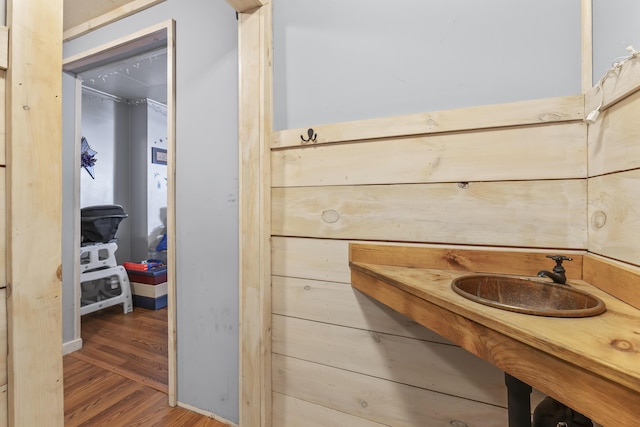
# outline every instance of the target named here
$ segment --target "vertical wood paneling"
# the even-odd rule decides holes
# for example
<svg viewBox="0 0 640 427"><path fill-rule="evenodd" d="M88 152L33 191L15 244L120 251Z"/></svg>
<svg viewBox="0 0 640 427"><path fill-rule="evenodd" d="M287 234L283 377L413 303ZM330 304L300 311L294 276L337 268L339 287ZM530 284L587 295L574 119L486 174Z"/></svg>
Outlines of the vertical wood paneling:
<svg viewBox="0 0 640 427"><path fill-rule="evenodd" d="M0 289L0 386L6 386L8 381L7 370L7 331L7 315L6 302L7 296L6 289ZM2 423L2 418L0 414L0 426Z"/></svg>
<svg viewBox="0 0 640 427"><path fill-rule="evenodd" d="M240 401L239 416L241 425L249 427L269 427L271 423L271 297L270 288L271 270L270 247L270 161L268 137L271 133L271 5L265 1L265 6L250 13L240 13L239 18L239 39L238 43L239 63L239 186L240 190L239 225L240 252L239 257L240 315Z"/></svg>
<svg viewBox="0 0 640 427"><path fill-rule="evenodd" d="M6 258L6 164L6 158L5 154L6 146L6 84L5 73L8 63L8 27L0 27L0 70L0 105L0 261L0 299L0 427L8 426L8 381L7 356L8 350L7 345L8 341L6 287L7 283Z"/></svg>
<svg viewBox="0 0 640 427"><path fill-rule="evenodd" d="M8 425L8 388L6 384L0 387L0 427L4 427Z"/></svg>
<svg viewBox="0 0 640 427"><path fill-rule="evenodd" d="M6 259L6 218L6 169L4 166L0 166L0 260L4 260L0 263L0 287L3 288L7 286L7 277L6 262L4 262ZM5 140L1 136L0 139Z"/></svg>
<svg viewBox="0 0 640 427"><path fill-rule="evenodd" d="M0 69L0 166L6 165L6 72Z"/></svg>
<svg viewBox="0 0 640 427"><path fill-rule="evenodd" d="M167 133L168 139L167 184L167 229L168 245L167 258L168 310L168 394L169 404L174 407L177 403L177 313L176 280L176 204L176 163L175 159L176 145L176 80L175 76L176 58L175 21L171 20L166 24L167 40L167 76L166 80L168 93L167 100Z"/></svg>
<svg viewBox="0 0 640 427"><path fill-rule="evenodd" d="M4 26L0 26L0 70L6 70L8 63L8 54L9 34L8 27ZM4 102L4 98L3 96L2 102ZM4 114L2 118L4 121Z"/></svg>
<svg viewBox="0 0 640 427"><path fill-rule="evenodd" d="M582 92L585 92L593 87L593 66L592 62L593 52L593 20L592 13L593 11L592 0L581 0L581 60Z"/></svg>
<svg viewBox="0 0 640 427"><path fill-rule="evenodd" d="M9 426L63 426L61 292L61 127L62 13L63 7L62 0L8 0L7 14L10 31L9 66L7 72L7 212L8 351Z"/></svg>

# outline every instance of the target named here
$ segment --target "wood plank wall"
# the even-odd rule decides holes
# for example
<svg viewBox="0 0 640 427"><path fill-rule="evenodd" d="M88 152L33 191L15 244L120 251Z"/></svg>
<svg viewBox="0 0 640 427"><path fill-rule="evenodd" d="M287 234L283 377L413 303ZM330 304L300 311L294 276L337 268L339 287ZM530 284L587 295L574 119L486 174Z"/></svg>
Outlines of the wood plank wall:
<svg viewBox="0 0 640 427"><path fill-rule="evenodd" d="M603 84L604 94L596 89L587 92L585 100L587 114L603 100L604 108L594 125L589 126L588 137L588 156L589 160L588 181L588 202L589 252L595 255L585 259L585 279L640 309L640 285L637 280L640 275L640 246L637 241L640 234L640 121L640 58L627 61L618 71L609 73Z"/></svg>
<svg viewBox="0 0 640 427"><path fill-rule="evenodd" d="M587 126L582 122L585 101L582 95L338 124L275 132L272 137L272 346L273 424L288 427L303 419L312 425L413 426L450 426L455 419L476 426L506 426L506 395L501 371L350 288L348 242L390 242L405 244L543 251L587 250ZM532 273L550 266L532 266Z"/></svg>

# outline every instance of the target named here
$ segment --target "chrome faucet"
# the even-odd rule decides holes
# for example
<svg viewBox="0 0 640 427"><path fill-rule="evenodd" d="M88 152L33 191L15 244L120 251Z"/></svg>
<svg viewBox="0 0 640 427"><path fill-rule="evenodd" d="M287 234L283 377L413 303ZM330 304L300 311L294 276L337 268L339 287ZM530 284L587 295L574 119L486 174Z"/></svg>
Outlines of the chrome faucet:
<svg viewBox="0 0 640 427"><path fill-rule="evenodd" d="M571 261L572 258L560 255L547 255L547 257L552 259L557 263L553 268L553 272L546 270L542 270L537 273L537 277L547 277L551 279L555 283L562 284L566 284L566 277L565 273L566 271L562 264L563 261Z"/></svg>

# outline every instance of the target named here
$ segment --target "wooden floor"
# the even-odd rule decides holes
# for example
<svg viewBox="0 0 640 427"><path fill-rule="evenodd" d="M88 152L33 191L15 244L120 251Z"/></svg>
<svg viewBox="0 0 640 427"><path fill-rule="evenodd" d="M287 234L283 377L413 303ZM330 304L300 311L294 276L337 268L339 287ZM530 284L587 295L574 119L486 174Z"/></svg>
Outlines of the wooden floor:
<svg viewBox="0 0 640 427"><path fill-rule="evenodd" d="M108 426L112 427L137 426L183 426L226 427L227 425L202 415L178 407L172 408L168 406L167 389L168 376L167 349L167 310L148 310L136 307L132 313L124 315L119 305L83 316L81 320L83 348L64 357L65 426Z"/></svg>

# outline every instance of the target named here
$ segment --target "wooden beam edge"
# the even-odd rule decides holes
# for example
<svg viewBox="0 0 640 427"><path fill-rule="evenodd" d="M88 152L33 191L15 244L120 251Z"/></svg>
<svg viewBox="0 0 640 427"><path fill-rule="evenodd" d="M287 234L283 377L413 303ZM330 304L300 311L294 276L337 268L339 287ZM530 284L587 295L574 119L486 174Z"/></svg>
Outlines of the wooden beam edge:
<svg viewBox="0 0 640 427"><path fill-rule="evenodd" d="M592 0L581 0L581 68L582 90L584 94L593 87L593 63L592 59L593 53L593 35L592 24L593 20L592 15L593 9L592 4Z"/></svg>
<svg viewBox="0 0 640 427"><path fill-rule="evenodd" d="M240 222L239 227L240 251L239 256L240 340L240 388L239 393L240 405L239 412L240 424L261 427L271 427L271 332L270 256L271 252L270 237L270 159L269 140L271 133L271 6L265 1L265 6L248 13L239 14L238 37L239 69L239 132Z"/></svg>
<svg viewBox="0 0 640 427"><path fill-rule="evenodd" d="M0 70L6 70L8 66L9 39L9 31L8 27L4 26L0 26Z"/></svg>
<svg viewBox="0 0 640 427"><path fill-rule="evenodd" d="M582 279L583 261L584 251L578 251L543 249L526 249L487 247L479 247L463 245L401 244L375 244L349 243L349 261L385 265L419 268L429 268L458 271L523 275L534 276L541 269L552 269L553 261L545 257L551 254L560 254L570 256L573 260L564 264L569 279Z"/></svg>
<svg viewBox="0 0 640 427"><path fill-rule="evenodd" d="M227 0L227 3L239 13L246 13L254 11L259 8L263 6L268 2L260 0Z"/></svg>
<svg viewBox="0 0 640 427"><path fill-rule="evenodd" d="M297 128L273 132L271 148L295 147L303 145L311 145L326 144L367 139L375 139L415 135L516 126L545 124L562 122L581 121L584 116L584 95L578 95L463 108L457 109L381 118L314 126L310 135L309 128Z"/></svg>
<svg viewBox="0 0 640 427"><path fill-rule="evenodd" d="M640 310L640 267L635 266L622 262L606 258L596 254L590 253L584 257L583 270L583 276L584 280L613 296L634 307Z"/></svg>
<svg viewBox="0 0 640 427"><path fill-rule="evenodd" d="M97 29L146 9L156 5L165 1L166 0L134 0L134 1L114 9L104 14L78 25L68 29L63 32L63 41L68 41L74 39Z"/></svg>

